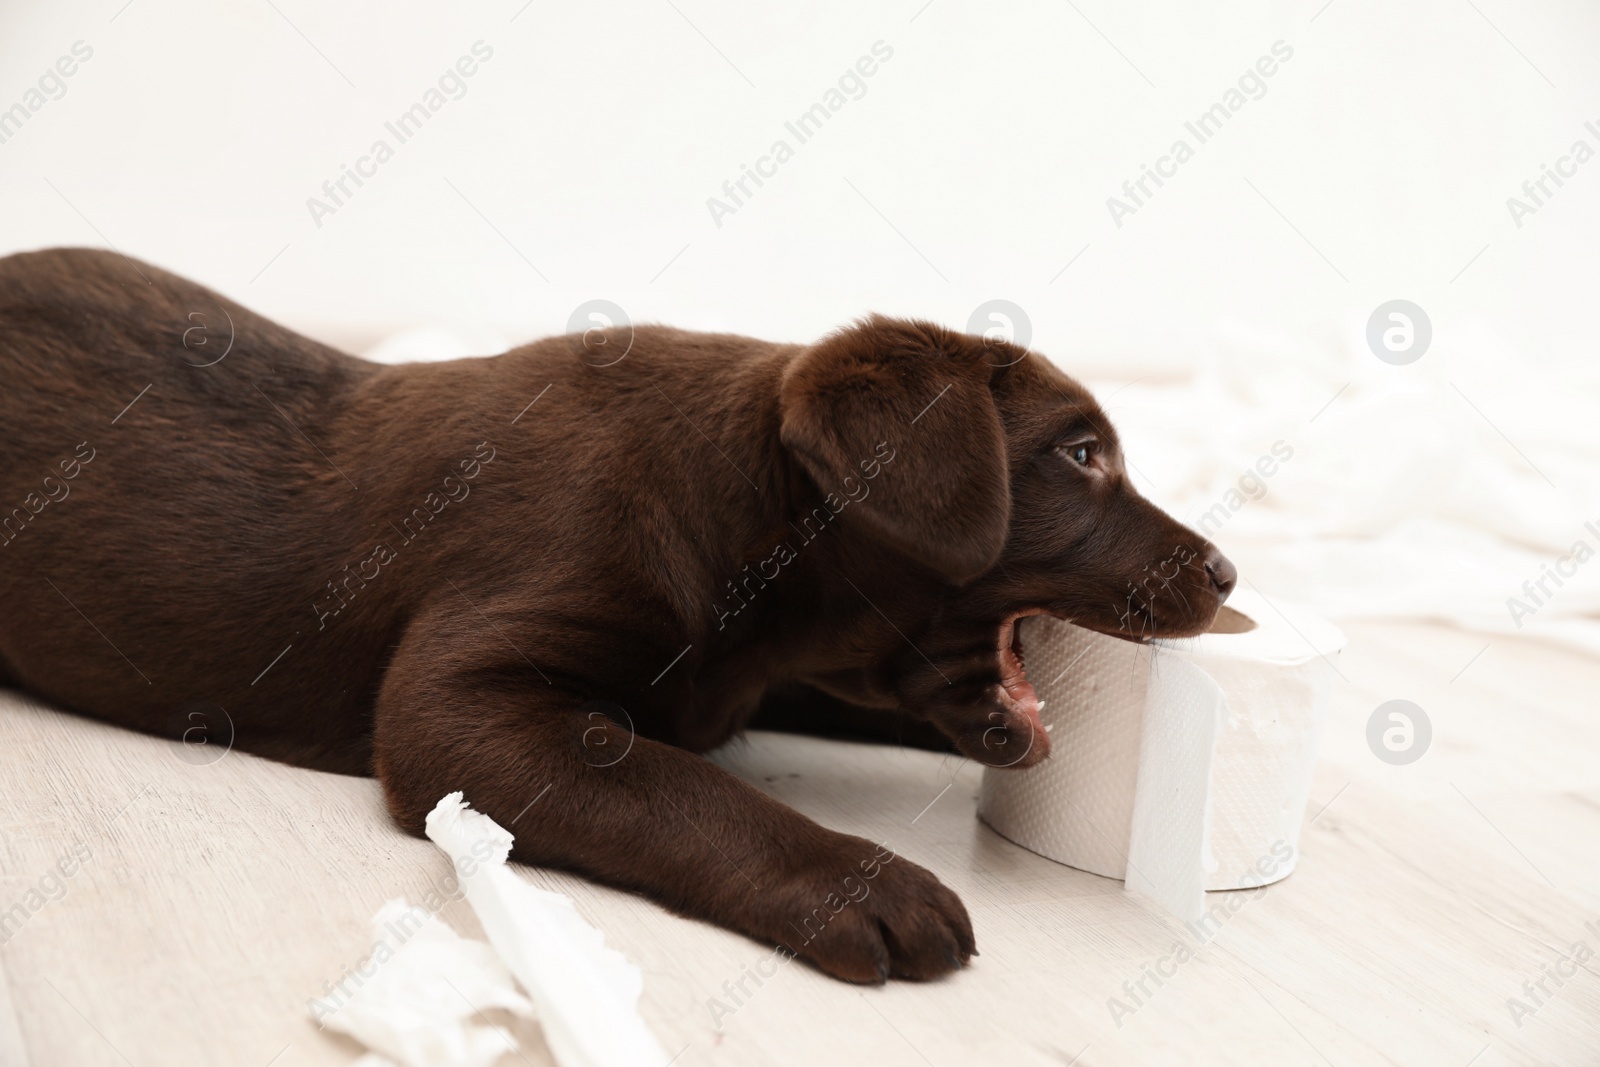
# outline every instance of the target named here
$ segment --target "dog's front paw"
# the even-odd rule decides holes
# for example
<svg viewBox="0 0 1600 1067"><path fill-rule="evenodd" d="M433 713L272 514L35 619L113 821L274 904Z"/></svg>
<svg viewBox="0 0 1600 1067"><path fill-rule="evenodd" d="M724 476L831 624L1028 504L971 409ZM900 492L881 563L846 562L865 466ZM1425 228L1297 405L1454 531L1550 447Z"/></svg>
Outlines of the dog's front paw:
<svg viewBox="0 0 1600 1067"><path fill-rule="evenodd" d="M826 973L855 983L880 984L892 977L927 981L962 967L977 953L970 920L960 898L928 871L895 854L891 848L847 835L832 835L826 846L809 855L783 892L778 917L782 921L778 941Z"/></svg>

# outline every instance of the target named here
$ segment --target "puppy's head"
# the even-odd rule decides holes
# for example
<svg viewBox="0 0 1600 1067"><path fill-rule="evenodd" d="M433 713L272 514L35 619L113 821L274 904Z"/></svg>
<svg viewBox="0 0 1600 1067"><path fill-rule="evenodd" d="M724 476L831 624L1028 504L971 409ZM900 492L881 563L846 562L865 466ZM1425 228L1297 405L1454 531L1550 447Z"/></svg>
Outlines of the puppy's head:
<svg viewBox="0 0 1600 1067"><path fill-rule="evenodd" d="M937 629L923 635L945 693L929 690L918 711L953 700L957 689L969 710L993 700L1011 733L1030 731L1028 754L1014 765L1032 765L1049 750L1037 726L1037 698L1027 678L1017 627L1021 617L1043 613L1131 641L1195 635L1208 629L1235 582L1235 568L1213 545L1142 498L1131 481L1116 433L1087 390L1035 353L923 323L873 317L808 349L789 366L782 385L782 440L820 488L862 478L863 460L894 456L873 482L871 493L845 511L844 519L950 587ZM1015 753L996 752L996 726L935 710L930 714L969 755L990 763L1007 763Z"/></svg>

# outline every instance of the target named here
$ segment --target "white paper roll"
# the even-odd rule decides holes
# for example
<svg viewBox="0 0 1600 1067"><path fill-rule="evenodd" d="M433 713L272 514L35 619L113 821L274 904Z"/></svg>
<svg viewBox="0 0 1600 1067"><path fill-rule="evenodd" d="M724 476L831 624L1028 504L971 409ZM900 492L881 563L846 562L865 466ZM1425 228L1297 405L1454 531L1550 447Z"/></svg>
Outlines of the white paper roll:
<svg viewBox="0 0 1600 1067"><path fill-rule="evenodd" d="M1052 758L1030 770L987 769L981 792L978 816L1003 836L1041 855L1090 872L1124 880L1127 887L1152 897L1185 921L1197 920L1205 910L1204 891L1258 886L1280 880L1293 870L1336 655L1346 639L1335 626L1305 611L1242 589L1235 592L1211 632L1196 638L1134 644L1039 615L1022 622L1022 647L1030 679L1043 705L1041 720L1051 732Z"/></svg>

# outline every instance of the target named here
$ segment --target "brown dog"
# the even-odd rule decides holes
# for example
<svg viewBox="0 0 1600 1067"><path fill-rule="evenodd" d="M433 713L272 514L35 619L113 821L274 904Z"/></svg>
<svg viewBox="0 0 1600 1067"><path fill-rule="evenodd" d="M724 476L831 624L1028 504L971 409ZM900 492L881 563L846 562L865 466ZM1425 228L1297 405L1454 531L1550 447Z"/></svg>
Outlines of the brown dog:
<svg viewBox="0 0 1600 1067"><path fill-rule="evenodd" d="M922 323L874 317L806 347L654 327L553 337L492 358L406 366L373 365L300 337L185 279L107 252L55 250L0 259L0 678L62 705L145 731L176 736L224 712L239 748L294 764L380 778L396 820L414 834L435 802L454 789L515 834L518 860L573 869L796 952L829 973L857 982L933 977L962 965L976 949L963 904L930 873L861 839L827 830L696 755L740 733L772 687L802 681L848 704L927 720L973 760L1024 769L1049 754L1015 634L1019 617L1040 611L1133 639L1204 632L1234 582L1233 568L1212 546L1141 498L1128 482L1115 434L1088 392L1036 354Z"/></svg>

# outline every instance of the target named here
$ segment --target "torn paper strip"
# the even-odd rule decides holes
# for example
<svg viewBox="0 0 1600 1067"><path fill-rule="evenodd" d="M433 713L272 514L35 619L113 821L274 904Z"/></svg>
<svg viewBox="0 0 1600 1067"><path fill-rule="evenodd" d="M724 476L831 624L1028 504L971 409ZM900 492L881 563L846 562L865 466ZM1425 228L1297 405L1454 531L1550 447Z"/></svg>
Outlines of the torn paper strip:
<svg viewBox="0 0 1600 1067"><path fill-rule="evenodd" d="M562 1067L650 1067L667 1063L667 1056L643 1021L637 1007L643 984L641 972L618 951L605 946L603 934L583 920L566 896L530 886L505 866L514 837L490 818L467 807L459 791L444 797L426 819L426 833L454 862L464 892L491 943L534 1002L550 1049Z"/></svg>
<svg viewBox="0 0 1600 1067"><path fill-rule="evenodd" d="M464 939L421 907L399 898L387 902L373 918L373 951L322 1000L313 1000L311 1010L325 1027L348 1034L388 1060L409 1067L488 1067L517 1045L508 1033L487 1023L481 1013L500 1008L524 1016L532 1013L532 1004L516 990L510 971L487 943Z"/></svg>

